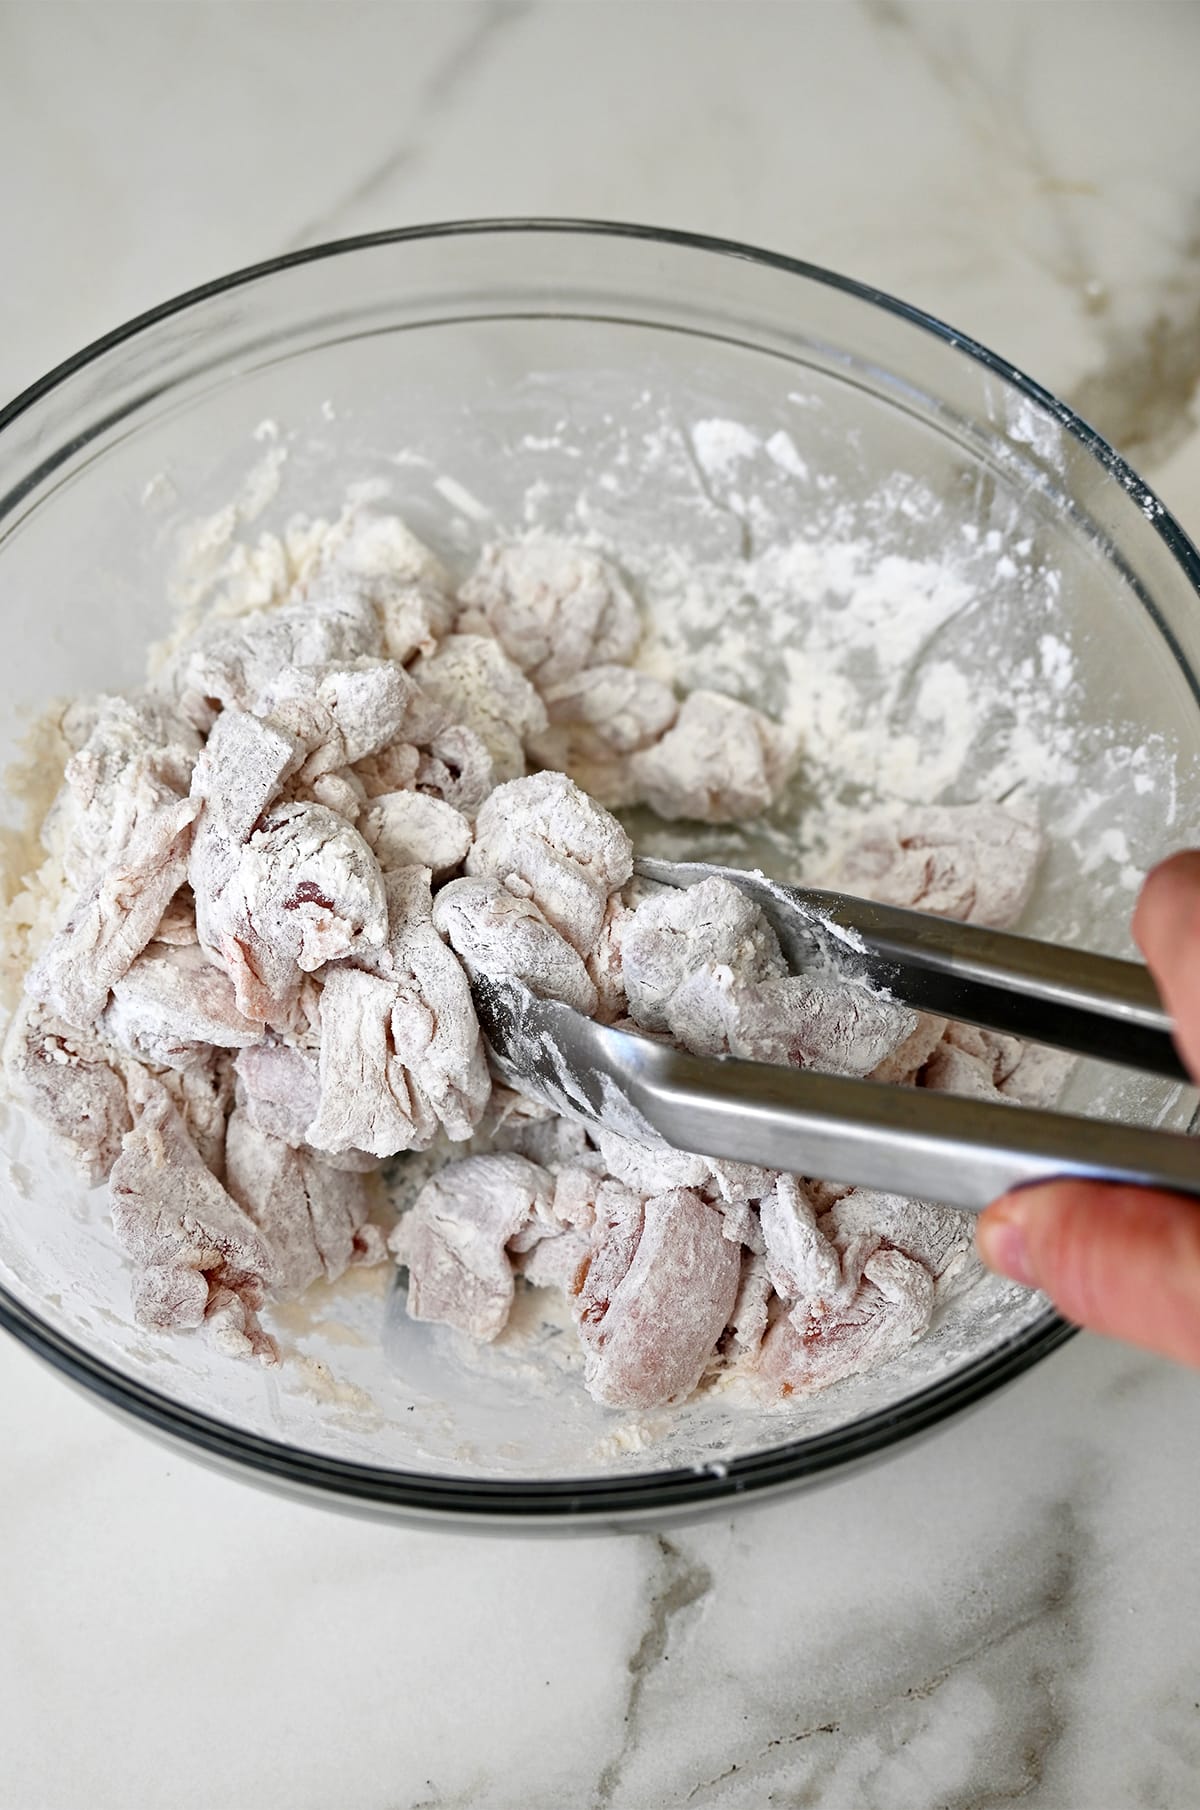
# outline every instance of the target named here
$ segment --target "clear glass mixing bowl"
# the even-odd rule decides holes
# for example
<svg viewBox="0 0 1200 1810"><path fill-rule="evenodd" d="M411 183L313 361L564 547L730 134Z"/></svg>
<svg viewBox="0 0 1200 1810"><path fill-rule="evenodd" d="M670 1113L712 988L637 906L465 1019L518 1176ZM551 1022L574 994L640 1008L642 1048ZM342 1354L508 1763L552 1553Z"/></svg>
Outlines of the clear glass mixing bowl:
<svg viewBox="0 0 1200 1810"><path fill-rule="evenodd" d="M471 223L346 241L239 272L139 318L62 366L0 413L0 606L6 626L0 755L18 759L32 718L56 696L138 683L147 645L171 624L170 584L185 528L240 499L191 549L279 526L297 509L331 513L349 484L372 479L414 526L460 566L489 530L532 523L603 534L632 568L679 669L785 708L814 635L829 656L846 599L798 579L786 624L727 581L696 604L674 558L728 563L767 542L864 546L878 570L907 573L855 675L843 660L839 685L859 685L863 722L882 712L886 744L908 747L908 778L893 790L952 799L995 794L999 771L1037 802L1054 841L1027 923L1033 932L1124 950L1135 871L1197 832L1189 815L1200 736L1200 561L1179 527L1124 463L1073 413L1005 362L913 308L827 272L742 246L620 225L519 221ZM1069 1332L1040 1299L989 1279L949 1306L929 1337L880 1371L783 1410L758 1412L715 1398L635 1422L587 1402L570 1371L569 1341L533 1316L522 1344L476 1359L437 1329L411 1327L379 1271L281 1311L274 1324L289 1355L275 1372L218 1359L198 1338L153 1339L130 1322L127 1272L111 1241L102 1192L89 1195L35 1126L10 1105L0 1135L0 1320L33 1350L135 1420L255 1479L375 1513L461 1523L577 1527L668 1520L842 1472L977 1402L1053 1349ZM1080 1069L1067 1098L1079 1110L1186 1125L1192 1100L1161 1085ZM886 762L863 774L863 743L820 750L827 688L807 674L823 799L887 793ZM962 760L939 771L939 685L953 671L978 675ZM802 863L804 783L765 844L735 834L719 851L790 866L787 811ZM965 585L915 625L906 617L913 573L941 571L951 547ZM22 802L10 786L5 811L16 826Z"/></svg>

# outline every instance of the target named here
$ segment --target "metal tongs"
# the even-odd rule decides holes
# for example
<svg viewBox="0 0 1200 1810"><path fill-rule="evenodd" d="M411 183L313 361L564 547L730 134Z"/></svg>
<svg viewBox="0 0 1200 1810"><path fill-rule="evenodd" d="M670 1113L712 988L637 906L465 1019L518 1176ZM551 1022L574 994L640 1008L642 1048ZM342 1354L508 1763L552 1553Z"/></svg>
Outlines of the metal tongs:
<svg viewBox="0 0 1200 1810"><path fill-rule="evenodd" d="M1061 1176L1148 1186L1200 1196L1200 1143L1184 1135L1102 1120L728 1058L700 1058L639 1034L600 1025L561 1003L539 999L519 981L476 979L474 990L480 1020L501 1078L563 1111L644 1142L978 1210L1001 1194L1024 1184ZM913 1007L1190 1085L1172 1042L1170 1019L1142 965L823 891L788 887L758 874L720 866L642 859L636 873L661 884L686 887L717 875L738 885L767 915L793 973L831 964L845 977L867 981Z"/></svg>

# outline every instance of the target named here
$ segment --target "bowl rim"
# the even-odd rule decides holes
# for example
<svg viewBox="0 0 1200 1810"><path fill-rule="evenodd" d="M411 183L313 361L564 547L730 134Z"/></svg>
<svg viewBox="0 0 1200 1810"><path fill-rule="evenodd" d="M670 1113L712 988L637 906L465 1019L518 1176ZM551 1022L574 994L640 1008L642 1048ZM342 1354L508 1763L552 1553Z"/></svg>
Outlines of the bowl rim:
<svg viewBox="0 0 1200 1810"><path fill-rule="evenodd" d="M874 1458L935 1427L1009 1383L1067 1341L1077 1330L1049 1308L1004 1344L890 1406L834 1430L724 1462L624 1474L543 1480L459 1477L400 1470L331 1457L254 1433L151 1389L80 1347L41 1319L0 1285L0 1325L65 1377L143 1427L263 1482L370 1511L498 1525L581 1524L683 1511L818 1480ZM1136 503L1200 596L1200 553L1173 515L1115 449L1073 409L1011 362L930 313L877 288L803 260L727 238L670 228L589 218L515 216L436 222L336 239L262 260L181 292L94 339L0 406L0 436L36 404L107 353L165 320L221 295L303 265L381 247L450 237L531 234L643 241L745 261L832 288L904 321L985 368L1052 415Z"/></svg>

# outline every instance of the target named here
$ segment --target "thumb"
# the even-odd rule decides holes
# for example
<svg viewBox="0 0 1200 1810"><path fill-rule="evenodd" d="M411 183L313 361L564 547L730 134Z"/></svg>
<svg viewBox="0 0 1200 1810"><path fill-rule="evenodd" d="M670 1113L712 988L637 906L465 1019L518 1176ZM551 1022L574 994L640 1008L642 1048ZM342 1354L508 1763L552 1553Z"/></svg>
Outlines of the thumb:
<svg viewBox="0 0 1200 1810"><path fill-rule="evenodd" d="M1133 933L1145 956L1162 997L1174 1021L1177 1046L1193 1075L1200 1075L1200 851L1189 850L1169 858L1151 872L1144 883L1133 918Z"/></svg>
<svg viewBox="0 0 1200 1810"><path fill-rule="evenodd" d="M1023 1189L999 1199L977 1221L977 1245L986 1264L1003 1274L1044 1291L1067 1318L1094 1331L1200 1366L1200 1202L1146 1189L1064 1181Z"/></svg>

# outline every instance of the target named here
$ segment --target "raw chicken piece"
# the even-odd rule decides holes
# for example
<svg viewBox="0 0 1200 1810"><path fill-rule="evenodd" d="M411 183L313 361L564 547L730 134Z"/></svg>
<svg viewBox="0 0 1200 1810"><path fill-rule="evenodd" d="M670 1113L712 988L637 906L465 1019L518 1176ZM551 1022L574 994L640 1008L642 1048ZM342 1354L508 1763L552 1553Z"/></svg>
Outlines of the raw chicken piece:
<svg viewBox="0 0 1200 1810"><path fill-rule="evenodd" d="M351 590L363 594L374 607L387 657L403 665L417 652L432 652L437 640L448 631L453 613L449 576L438 557L397 517L351 506L330 536L307 585L310 598Z"/></svg>
<svg viewBox="0 0 1200 1810"><path fill-rule="evenodd" d="M202 807L193 837L187 872L194 897L198 940L219 960L224 896L236 874L243 847L254 828L304 758L302 744L241 709L227 709L218 716L192 777L192 795Z"/></svg>
<svg viewBox="0 0 1200 1810"><path fill-rule="evenodd" d="M187 877L192 825L200 807L197 799L179 796L166 781L145 775L132 821L122 826L123 841L89 891L82 893L27 978L27 991L70 1024L85 1026L94 1023L104 1009L112 989L153 936L171 899Z"/></svg>
<svg viewBox="0 0 1200 1810"><path fill-rule="evenodd" d="M461 599L540 689L581 672L582 668L631 659L642 633L637 606L614 567L598 555L577 545L550 539L485 548L476 569L460 590Z"/></svg>
<svg viewBox="0 0 1200 1810"><path fill-rule="evenodd" d="M1043 1045L1025 1044L1015 1037L959 1023L951 1023L921 1071L920 1084L933 1091L944 1091L1044 1108L1053 1107L1077 1058Z"/></svg>
<svg viewBox="0 0 1200 1810"><path fill-rule="evenodd" d="M729 1319L729 1331L735 1354L751 1359L759 1350L767 1329L773 1291L765 1254L746 1250L742 1256L738 1290Z"/></svg>
<svg viewBox="0 0 1200 1810"><path fill-rule="evenodd" d="M226 1144L226 1187L231 1197L257 1227L275 1257L271 1292L283 1295L297 1294L321 1276L335 1282L352 1263L382 1262L387 1250L379 1228L365 1226L373 1199L366 1177L335 1171L310 1154L295 1149L255 1126L244 1112L236 1109L229 1119Z"/></svg>
<svg viewBox="0 0 1200 1810"><path fill-rule="evenodd" d="M1025 1043L1015 1037L960 1023L948 1025L941 1048L935 1051L922 1079L924 1085L945 1090L970 1092L983 1091L982 1078L949 1054L953 1051L980 1064L1001 1098L1036 1107L1048 1108L1055 1103L1076 1060L1074 1055L1045 1046Z"/></svg>
<svg viewBox="0 0 1200 1810"><path fill-rule="evenodd" d="M707 1158L710 1178L698 1191L721 1211L725 1236L734 1242L744 1244L757 1251L765 1248L757 1209L760 1201L771 1192L779 1178L776 1172L758 1166Z"/></svg>
<svg viewBox="0 0 1200 1810"><path fill-rule="evenodd" d="M466 724L451 724L430 738L428 749L420 756L415 783L419 791L442 799L471 818L476 814L493 787L496 775L492 756L484 739Z"/></svg>
<svg viewBox="0 0 1200 1810"><path fill-rule="evenodd" d="M387 933L386 897L377 861L357 831L324 806L298 803L274 808L247 842L239 864L237 883L258 936L277 954L286 951L303 971L311 973L329 961L383 946Z"/></svg>
<svg viewBox="0 0 1200 1810"><path fill-rule="evenodd" d="M405 1008L394 982L350 967L331 969L323 993L319 1105L304 1137L315 1150L336 1153L358 1148L379 1157L428 1146L436 1132L438 1118L395 1047L405 1034L402 1022L398 1040L393 1016Z"/></svg>
<svg viewBox="0 0 1200 1810"><path fill-rule="evenodd" d="M835 1203L851 1191L850 1185L821 1179L803 1178L803 1186L808 1197L819 1216L826 1214Z"/></svg>
<svg viewBox="0 0 1200 1810"><path fill-rule="evenodd" d="M442 560L396 515L370 507L371 499L355 493L334 526L322 536L320 555L313 569L311 584L318 588L336 578L359 580L372 587L378 584L426 584L448 594L450 579Z"/></svg>
<svg viewBox="0 0 1200 1810"><path fill-rule="evenodd" d="M361 782L367 798L375 798L387 793L415 789L446 802L472 817L494 785L493 761L484 740L466 724L453 721L447 707L426 693L413 679L399 739L355 764L354 777Z"/></svg>
<svg viewBox="0 0 1200 1810"><path fill-rule="evenodd" d="M677 716L678 704L672 688L652 676L621 665L596 665L548 685L540 684L551 726L565 726L568 730L568 758L628 754L651 744L669 729Z"/></svg>
<svg viewBox="0 0 1200 1810"><path fill-rule="evenodd" d="M439 891L433 906L433 923L450 944L472 978L482 975L497 980L511 977L521 981L540 998L557 999L590 1016L597 1006L597 991L578 952L544 920L534 901L511 894L497 879L463 879L451 881Z"/></svg>
<svg viewBox="0 0 1200 1810"><path fill-rule="evenodd" d="M999 1084L999 1090L1004 1097L1013 1099L1023 1105L1044 1108L1054 1106L1077 1059L1067 1053L1037 1044L1025 1045L1014 1067Z"/></svg>
<svg viewBox="0 0 1200 1810"><path fill-rule="evenodd" d="M120 1153L123 1135L132 1127L124 1080L107 1058L109 1053L97 1038L69 1027L35 1003L24 1002L7 1037L4 1063L15 1087L37 1117L62 1140L92 1187L105 1179Z"/></svg>
<svg viewBox="0 0 1200 1810"><path fill-rule="evenodd" d="M324 805L356 826L367 800L365 786L357 773L349 766L314 775L309 781L301 774L289 789L289 802L314 802Z"/></svg>
<svg viewBox="0 0 1200 1810"><path fill-rule="evenodd" d="M540 1116L521 1113L505 1114L490 1135L495 1148L511 1150L528 1158L555 1173L560 1185L567 1174L575 1177L590 1173L593 1193L602 1166L600 1157L589 1145L585 1130L579 1122L562 1117L543 1107ZM493 1107L497 1098L511 1092L496 1083L493 1087ZM533 1107L541 1104L530 1101L526 1105ZM560 1216L556 1195L556 1215ZM575 1216L567 1215L573 1224Z"/></svg>
<svg viewBox="0 0 1200 1810"><path fill-rule="evenodd" d="M408 1310L413 1318L452 1325L478 1341L494 1340L506 1324L514 1292L513 1270L505 1246L552 1193L552 1179L535 1165L512 1153L467 1158L447 1165L424 1186L388 1241L397 1263L409 1269Z"/></svg>
<svg viewBox="0 0 1200 1810"><path fill-rule="evenodd" d="M467 975L433 924L429 870L416 865L391 871L385 878L389 925L389 939L378 955L360 958L363 965L397 983L404 1011L392 1020L397 1052L410 1068L451 1141L464 1141L473 1134L489 1102L491 1085Z"/></svg>
<svg viewBox="0 0 1200 1810"><path fill-rule="evenodd" d="M723 1159L707 1158L712 1183L703 1190L707 1199L735 1204L758 1201L772 1190L778 1177L777 1172L758 1166Z"/></svg>
<svg viewBox="0 0 1200 1810"><path fill-rule="evenodd" d="M642 901L621 931L621 965L632 1018L644 1029L669 1032L681 1045L700 1055L730 1054L743 1058L863 1077L907 1041L917 1024L917 1014L861 985L821 973L789 976L778 942L761 910L733 882L715 876L691 887L665 890Z"/></svg>
<svg viewBox="0 0 1200 1810"><path fill-rule="evenodd" d="M790 770L797 752L782 729L755 709L721 694L697 689L683 701L675 725L655 743L630 756L629 773L639 795L664 819L690 818L710 822L732 822L758 815L774 801Z"/></svg>
<svg viewBox="0 0 1200 1810"><path fill-rule="evenodd" d="M1021 1058L1026 1046L1015 1036L986 1028L952 1020L947 1024L944 1034L944 1042L969 1054L985 1063L992 1079L998 1086L1011 1075Z"/></svg>
<svg viewBox="0 0 1200 1810"><path fill-rule="evenodd" d="M862 1280L848 1308L798 1326L793 1316L780 1317L767 1333L759 1358L759 1371L772 1391L784 1396L809 1395L896 1356L927 1329L932 1313L935 1286L929 1272L894 1249L879 1249L866 1261Z"/></svg>
<svg viewBox="0 0 1200 1810"><path fill-rule="evenodd" d="M513 1255L514 1266L531 1286L555 1288L571 1298L577 1294L592 1254L591 1240L586 1232L564 1232L557 1236L548 1236L541 1239L527 1251Z"/></svg>
<svg viewBox="0 0 1200 1810"><path fill-rule="evenodd" d="M167 708L152 701L101 697L76 714L76 729L87 733L67 765L64 784L43 828L44 842L60 854L66 876L80 894L27 981L27 990L72 1025L91 1025L103 1010L112 986L152 936L185 876L187 851L198 806L187 797L199 738Z"/></svg>
<svg viewBox="0 0 1200 1810"><path fill-rule="evenodd" d="M636 806L644 801L629 772L629 757L612 753L584 753L570 730L557 728L530 744L531 750L541 765L566 771L582 791L607 810L614 811Z"/></svg>
<svg viewBox="0 0 1200 1810"><path fill-rule="evenodd" d="M508 1251L515 1258L530 1252L540 1243L570 1237L574 1240L582 1239L588 1252L592 1251L594 1227L615 1211L620 1217L632 1195L623 1184L591 1167L577 1167L569 1164L551 1173L553 1192L550 1199L539 1201L532 1217L509 1241Z"/></svg>
<svg viewBox="0 0 1200 1810"><path fill-rule="evenodd" d="M242 710L231 708L220 713L192 773L192 795L204 804L197 829L192 864L197 871L192 883L198 910L222 889L236 866L237 852L304 759L304 745L291 735Z"/></svg>
<svg viewBox="0 0 1200 1810"><path fill-rule="evenodd" d="M545 731L547 727L545 708L532 685L495 640L485 636L454 634L442 641L434 655L419 658L411 671L426 694L444 707L450 717L474 730L487 749L497 781L511 779L525 772L524 740Z"/></svg>
<svg viewBox="0 0 1200 1810"><path fill-rule="evenodd" d="M305 588L307 606L321 608L328 604L358 600L376 629L369 652L377 652L403 667L417 655L434 653L439 639L448 632L455 608L446 588L448 581L439 561L430 556L441 575L440 580L427 575L400 576L382 571L352 570L334 561L309 579Z"/></svg>
<svg viewBox="0 0 1200 1810"><path fill-rule="evenodd" d="M440 639L448 633L453 613L453 603L443 588L425 580L387 582L376 580L370 584L370 592L375 602L387 657L400 665L408 665L415 657L433 655Z"/></svg>
<svg viewBox="0 0 1200 1810"><path fill-rule="evenodd" d="M497 877L513 892L532 899L548 922L584 957L595 947L611 893L622 887L632 874L632 845L622 826L561 773L543 772L496 787L477 815L475 841L465 861L468 875Z"/></svg>
<svg viewBox="0 0 1200 1810"><path fill-rule="evenodd" d="M732 1312L740 1281L740 1249L723 1238L720 1214L691 1191L678 1189L626 1207L597 1220L598 1243L576 1299L576 1319L585 1354L585 1383L594 1398L608 1406L646 1409L685 1397L696 1385Z"/></svg>
<svg viewBox="0 0 1200 1810"><path fill-rule="evenodd" d="M993 928L1005 928L1017 922L1030 896L1043 847L1041 832L1033 819L989 802L960 807L940 806L910 808L895 822L870 825L842 859L839 882L846 890L889 904L915 908Z"/></svg>
<svg viewBox="0 0 1200 1810"><path fill-rule="evenodd" d="M392 792L410 789L414 786L422 757L417 747L409 742L395 742L377 754L357 763L353 771L354 777L363 788L364 802Z"/></svg>
<svg viewBox="0 0 1200 1810"><path fill-rule="evenodd" d="M92 889L113 861L121 859L143 834L145 823L167 800L188 795L192 767L201 744L193 729L167 707L148 699L103 696L89 701L86 719L76 712L77 727L88 731L65 767L63 787L52 806L42 833L47 846L60 851L66 878L79 892Z"/></svg>
<svg viewBox="0 0 1200 1810"><path fill-rule="evenodd" d="M240 1051L235 1060L239 1107L247 1119L259 1130L298 1148L305 1143L307 1129L317 1111L320 1099L319 1060L317 1053L271 1039Z"/></svg>
<svg viewBox="0 0 1200 1810"><path fill-rule="evenodd" d="M371 972L348 967L328 971L321 1006L320 1104L306 1138L316 1149L338 1153L355 1148L380 1156L427 1146L440 1124L453 1141L470 1138L487 1104L490 1082L466 974L433 925L428 870L413 866L387 875L389 934L386 946L370 959Z"/></svg>
<svg viewBox="0 0 1200 1810"><path fill-rule="evenodd" d="M317 1051L270 1039L238 1054L235 1065L237 1103L245 1118L257 1129L313 1156L317 1155L306 1142L306 1132L320 1105L319 1056ZM377 1156L352 1148L335 1153L320 1151L320 1161L325 1167L352 1174L369 1174L380 1168Z"/></svg>
<svg viewBox="0 0 1200 1810"><path fill-rule="evenodd" d="M157 1078L180 1114L187 1134L205 1165L218 1180L224 1180L226 1122L233 1104L235 1080L232 1055L224 1050L212 1050L205 1061L195 1062L184 1068L162 1070Z"/></svg>
<svg viewBox="0 0 1200 1810"><path fill-rule="evenodd" d="M920 1074L920 1084L932 1091L952 1092L986 1099L1001 1100L1012 1097L1001 1090L1022 1059L1026 1046L1016 1037L952 1021L947 1025L942 1039L929 1056Z"/></svg>
<svg viewBox="0 0 1200 1810"><path fill-rule="evenodd" d="M198 941L195 919L195 903L189 886L185 884L168 905L156 929L149 948L153 949L157 946L182 947L195 946Z"/></svg>
<svg viewBox="0 0 1200 1810"><path fill-rule="evenodd" d="M700 1191L705 1200L716 1207L721 1214L723 1236L732 1243L760 1253L765 1248L757 1211L748 1201L731 1201L723 1196L710 1184Z"/></svg>
<svg viewBox="0 0 1200 1810"><path fill-rule="evenodd" d="M491 1141L503 1137L505 1141L495 1147L519 1150L521 1154L530 1154L515 1141L527 1130L555 1120L556 1115L551 1107L497 1081L493 1086L487 1106L475 1134L479 1139Z"/></svg>
<svg viewBox="0 0 1200 1810"><path fill-rule="evenodd" d="M970 1262L973 1246L973 1221L969 1215L938 1205L872 1190L854 1189L842 1196L821 1219L822 1231L843 1250L856 1238L869 1237L901 1252L930 1273L937 1285L935 1292L940 1298Z"/></svg>
<svg viewBox="0 0 1200 1810"><path fill-rule="evenodd" d="M705 1157L677 1150L665 1144L639 1143L597 1125L594 1133L607 1171L642 1197L683 1189L702 1189L712 1177L713 1164Z"/></svg>
<svg viewBox="0 0 1200 1810"><path fill-rule="evenodd" d="M569 1232L587 1232L595 1218L595 1196L601 1180L591 1171L575 1171L565 1185L560 1177L547 1172L550 1192L540 1198L532 1215L508 1241L507 1251L514 1261L530 1252L541 1242L558 1238ZM559 1214L560 1200L567 1214L581 1221L577 1224Z"/></svg>
<svg viewBox="0 0 1200 1810"><path fill-rule="evenodd" d="M579 1151L574 1160L568 1160L556 1170L552 1211L554 1220L563 1227L573 1230L590 1232L598 1216L608 1209L614 1189L621 1189L623 1184L600 1173L596 1167L581 1165L579 1160L586 1153ZM560 1118L557 1123L565 1132L578 1129Z"/></svg>
<svg viewBox="0 0 1200 1810"><path fill-rule="evenodd" d="M140 955L114 987L111 1001L100 1021L101 1033L122 1051L155 1067L179 1068L207 1060L212 1048L242 1048L260 1040L261 1027L248 1021L237 1009L232 984L224 971L213 965L196 943L171 949L155 943Z"/></svg>
<svg viewBox="0 0 1200 1810"><path fill-rule="evenodd" d="M269 1022L288 1009L299 989L301 971L311 972L329 962L383 946L387 935L387 908L382 876L372 852L354 828L325 807L305 802L274 806L240 850L235 871L221 893L200 911L203 875L193 870L202 938L233 979L239 1011L259 1022Z"/></svg>
<svg viewBox="0 0 1200 1810"><path fill-rule="evenodd" d="M770 1193L762 1199L759 1212L767 1273L777 1294L788 1303L803 1303L806 1314L816 1319L845 1302L848 1292L844 1286L838 1252L818 1227L815 1211L801 1184L791 1175L780 1175Z"/></svg>
<svg viewBox="0 0 1200 1810"><path fill-rule="evenodd" d="M937 1048L947 1028L948 1020L925 1013L918 1013L915 1027L903 1041L871 1071L869 1078L876 1081L902 1085L914 1085L922 1067Z"/></svg>
<svg viewBox="0 0 1200 1810"><path fill-rule="evenodd" d="M587 972L596 987L597 999L593 1014L603 1023L610 1024L627 1015L628 1005L624 987L622 948L623 934L633 915L618 894L614 893L608 900L601 926L586 961Z"/></svg>
<svg viewBox="0 0 1200 1810"><path fill-rule="evenodd" d="M803 975L768 980L749 987L713 988L703 1006L691 989L682 989L672 1002L671 1029L678 1040L698 1054L730 1054L744 1059L861 1078L868 1075L903 1045L915 1029L917 1013L862 984L820 976ZM714 1021L724 1029L723 1046L712 1029Z"/></svg>
<svg viewBox="0 0 1200 1810"><path fill-rule="evenodd" d="M414 865L428 867L437 879L462 864L472 841L471 825L462 813L439 798L410 790L381 794L366 811L358 827L375 854L383 871Z"/></svg>
<svg viewBox="0 0 1200 1810"><path fill-rule="evenodd" d="M322 982L316 975L302 972L297 991L286 1009L267 1021L266 1030L298 1048L314 1052L320 1048L320 1005Z"/></svg>
<svg viewBox="0 0 1200 1810"><path fill-rule="evenodd" d="M248 709L282 669L290 667L319 667L383 654L383 639L374 605L361 592L350 590L226 620L217 619L202 626L172 657L156 676L156 686L197 730L207 732L222 709L232 706Z"/></svg>
<svg viewBox="0 0 1200 1810"><path fill-rule="evenodd" d="M579 1278L573 1313L582 1340L596 1340L583 1329L598 1326L609 1310L613 1298L629 1272L645 1227L645 1197L618 1183L607 1190L603 1214L594 1217L589 1261L586 1271Z"/></svg>
<svg viewBox="0 0 1200 1810"><path fill-rule="evenodd" d="M140 1323L157 1328L201 1326L211 1310L223 1343L272 1363L278 1357L273 1343L257 1324L255 1313L274 1274L274 1256L258 1229L204 1165L164 1087L145 1074L136 1085L136 1122L111 1173L112 1221L120 1245L134 1263L133 1306Z"/></svg>
<svg viewBox="0 0 1200 1810"><path fill-rule="evenodd" d="M254 713L294 738L307 752L300 774L301 782L311 784L316 777L375 755L401 736L410 700L416 688L405 672L391 661L363 659L350 663L311 667L288 667L276 674L255 700Z"/></svg>
<svg viewBox="0 0 1200 1810"><path fill-rule="evenodd" d="M761 911L735 883L716 876L686 888L667 888L641 901L621 927L620 944L622 975L632 1017L644 1030L668 1030L670 1001L687 980L700 969L719 964L749 984L787 973L776 936Z"/></svg>
<svg viewBox="0 0 1200 1810"><path fill-rule="evenodd" d="M992 1064L979 1056L943 1040L921 1071L920 1084L927 1089L1000 1102L1006 1098L995 1085Z"/></svg>

